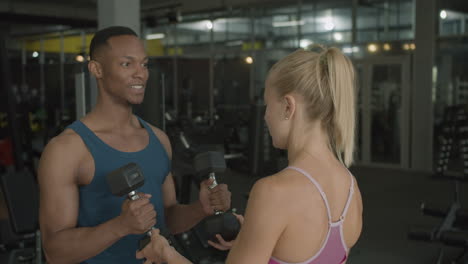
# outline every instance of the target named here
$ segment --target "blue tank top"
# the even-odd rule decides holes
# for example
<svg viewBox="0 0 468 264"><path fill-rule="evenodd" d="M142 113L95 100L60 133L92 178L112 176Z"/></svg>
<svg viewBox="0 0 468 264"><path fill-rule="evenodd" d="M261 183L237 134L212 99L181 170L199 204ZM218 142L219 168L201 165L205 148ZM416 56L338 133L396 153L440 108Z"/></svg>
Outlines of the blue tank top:
<svg viewBox="0 0 468 264"><path fill-rule="evenodd" d="M126 197L121 197L113 196L106 180L106 174L131 162L137 163L141 168L144 175L145 181L144 185L137 190L140 192L152 194L151 201L157 213L157 228L165 227L165 222L162 192L162 185L166 177L170 171L170 160L163 146L147 123L142 120L138 117L140 122L148 132L149 136L149 143L143 150L136 152L122 152L115 149L105 143L100 139L86 126L79 120L71 124L68 128L73 129L82 139L93 157L95 165L95 174L90 184L79 187L79 204L78 227L91 227L96 226L120 215L122 203ZM115 243L104 251L83 263L94 264L123 263L127 264L136 263L143 263L135 258L135 253L138 248L138 241L145 235L128 235Z"/></svg>

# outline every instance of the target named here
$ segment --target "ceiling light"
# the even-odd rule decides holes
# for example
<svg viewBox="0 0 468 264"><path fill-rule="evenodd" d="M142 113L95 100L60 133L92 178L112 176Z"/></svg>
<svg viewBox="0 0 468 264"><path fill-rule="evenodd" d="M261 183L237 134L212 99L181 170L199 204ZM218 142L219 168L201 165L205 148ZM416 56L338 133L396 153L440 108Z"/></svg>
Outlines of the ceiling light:
<svg viewBox="0 0 468 264"><path fill-rule="evenodd" d="M252 64L253 62L253 58L250 56L249 56L245 58L245 62L248 64Z"/></svg>
<svg viewBox="0 0 468 264"><path fill-rule="evenodd" d="M440 13L440 18L442 19L446 19L447 17L447 12L445 10L441 10Z"/></svg>
<svg viewBox="0 0 468 264"><path fill-rule="evenodd" d="M334 33L333 36L336 41L341 41L343 39L343 35L340 33Z"/></svg>
<svg viewBox="0 0 468 264"><path fill-rule="evenodd" d="M207 29L209 30L213 29L213 25L212 21L207 21L206 24L205 23Z"/></svg>
<svg viewBox="0 0 468 264"><path fill-rule="evenodd" d="M369 44L367 48L369 52L374 53L378 50L378 46L375 44Z"/></svg>
<svg viewBox="0 0 468 264"><path fill-rule="evenodd" d="M307 39L302 39L299 44L301 48L306 48L310 45L314 43L313 42Z"/></svg>
<svg viewBox="0 0 468 264"><path fill-rule="evenodd" d="M383 46L383 48L386 52L387 51L391 50L391 45L389 43L385 43Z"/></svg>
<svg viewBox="0 0 468 264"><path fill-rule="evenodd" d="M333 22L329 21L330 22L326 22L324 26L325 29L329 31L333 30L335 26Z"/></svg>
<svg viewBox="0 0 468 264"><path fill-rule="evenodd" d="M353 51L352 47L343 47L342 49L343 53L348 54L354 53L353 52Z"/></svg>
<svg viewBox="0 0 468 264"><path fill-rule="evenodd" d="M149 40L158 39L162 39L166 36L165 35L164 33L153 33L155 34L150 34L146 35L146 39Z"/></svg>
<svg viewBox="0 0 468 264"><path fill-rule="evenodd" d="M81 55L77 55L75 58L76 61L79 62L83 62L84 61L84 57Z"/></svg>
<svg viewBox="0 0 468 264"><path fill-rule="evenodd" d="M282 27L297 26L301 26L305 24L305 21L303 20L298 20L300 21L293 20L295 21L288 21L274 22L272 23L273 27Z"/></svg>
<svg viewBox="0 0 468 264"><path fill-rule="evenodd" d="M357 46L351 47L347 46L349 47L343 47L342 49L344 54L345 53L347 54L356 53L360 51L360 48Z"/></svg>

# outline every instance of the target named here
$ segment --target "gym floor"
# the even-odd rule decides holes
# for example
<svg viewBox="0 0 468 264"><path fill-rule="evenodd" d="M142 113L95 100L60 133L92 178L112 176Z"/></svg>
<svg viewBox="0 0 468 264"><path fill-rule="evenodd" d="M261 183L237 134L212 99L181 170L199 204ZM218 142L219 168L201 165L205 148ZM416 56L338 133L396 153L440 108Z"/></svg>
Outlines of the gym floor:
<svg viewBox="0 0 468 264"><path fill-rule="evenodd" d="M409 263L413 264L424 263L435 263L442 245L409 240L406 235L411 226L435 227L440 223L441 219L423 215L420 210L421 202L425 202L448 207L454 199L454 182L447 180L439 180L431 179L429 173L418 173L399 170L368 168L353 168L352 170L359 182L364 204L364 224L361 238L351 253L350 263ZM444 248L446 259L449 260L458 254L460 249ZM467 201L466 191L460 201ZM466 190L466 186L461 187Z"/></svg>

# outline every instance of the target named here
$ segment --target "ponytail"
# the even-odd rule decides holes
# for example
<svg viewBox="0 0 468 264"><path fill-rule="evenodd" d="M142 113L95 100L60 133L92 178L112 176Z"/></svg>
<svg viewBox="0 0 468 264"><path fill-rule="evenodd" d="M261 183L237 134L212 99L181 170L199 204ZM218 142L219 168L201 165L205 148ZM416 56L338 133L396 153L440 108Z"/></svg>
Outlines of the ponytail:
<svg viewBox="0 0 468 264"><path fill-rule="evenodd" d="M325 56L323 60L319 58L319 61L326 61L326 65L322 65L322 67L327 67L329 88L334 110L327 128L330 138L330 144L332 149L335 153L340 161L349 166L353 163L355 127L355 86L354 69L350 60L337 48L328 48L320 57Z"/></svg>

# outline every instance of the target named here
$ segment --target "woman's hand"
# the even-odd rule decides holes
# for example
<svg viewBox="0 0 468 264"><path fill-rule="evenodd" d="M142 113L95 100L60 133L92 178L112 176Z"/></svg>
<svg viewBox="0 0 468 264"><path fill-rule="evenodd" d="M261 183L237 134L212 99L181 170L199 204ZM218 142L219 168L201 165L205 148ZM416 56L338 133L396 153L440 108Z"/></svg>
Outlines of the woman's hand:
<svg viewBox="0 0 468 264"><path fill-rule="evenodd" d="M141 259L146 258L145 264L158 263L156 264L167 262L169 255L168 257L169 252L173 250L173 249L165 238L159 234L161 230L157 229L152 229L151 242L144 248L140 251L137 251L136 256L137 259Z"/></svg>
<svg viewBox="0 0 468 264"><path fill-rule="evenodd" d="M209 240L208 243L209 245L213 246L213 247L223 251L231 249L235 240L229 241L225 241L220 234L216 234L216 238L218 239L218 242L214 242ZM242 215L240 215L233 213L237 218L241 226L243 225L244 219Z"/></svg>

